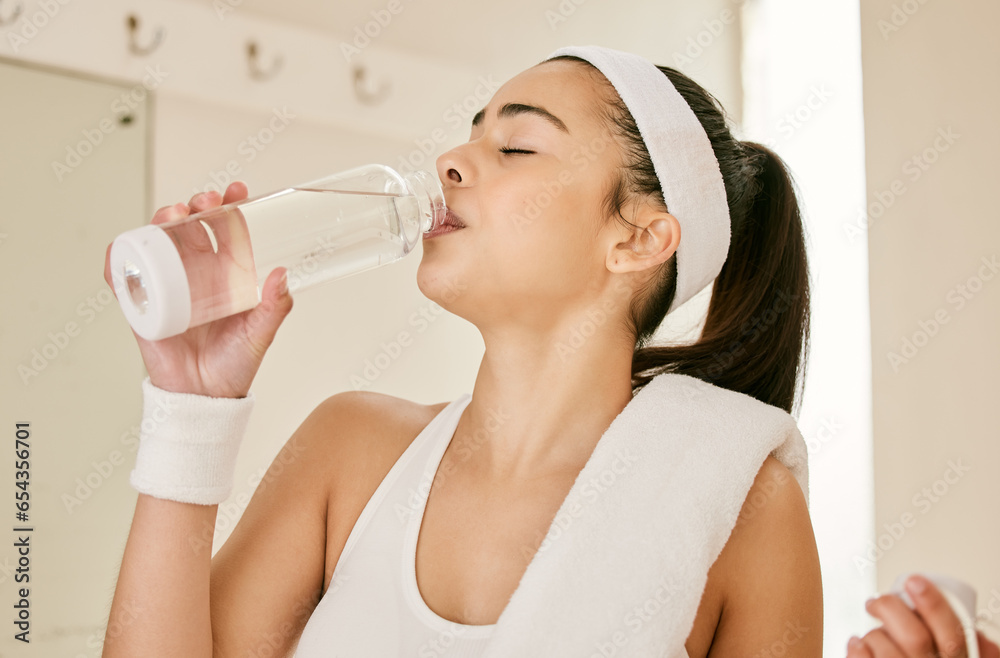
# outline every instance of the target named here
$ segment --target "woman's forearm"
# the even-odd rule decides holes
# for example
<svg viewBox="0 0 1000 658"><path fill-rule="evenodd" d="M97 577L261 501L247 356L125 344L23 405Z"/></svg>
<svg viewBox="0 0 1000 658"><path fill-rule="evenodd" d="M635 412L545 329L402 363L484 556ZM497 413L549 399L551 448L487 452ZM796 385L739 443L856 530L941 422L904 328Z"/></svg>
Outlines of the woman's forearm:
<svg viewBox="0 0 1000 658"><path fill-rule="evenodd" d="M209 594L213 535L218 506L185 503L139 494L123 557L109 617L102 656L108 658L141 656L152 658L161 656L210 657L213 653Z"/></svg>

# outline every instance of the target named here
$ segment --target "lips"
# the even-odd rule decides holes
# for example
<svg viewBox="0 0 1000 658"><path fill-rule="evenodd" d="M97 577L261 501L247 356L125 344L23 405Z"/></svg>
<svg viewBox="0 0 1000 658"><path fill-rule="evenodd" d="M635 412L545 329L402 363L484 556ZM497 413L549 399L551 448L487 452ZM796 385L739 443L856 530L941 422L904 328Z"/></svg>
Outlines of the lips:
<svg viewBox="0 0 1000 658"><path fill-rule="evenodd" d="M460 218L450 209L448 209L445 216L438 225L423 234L424 239L432 238L442 234L456 231L466 227Z"/></svg>
<svg viewBox="0 0 1000 658"><path fill-rule="evenodd" d="M464 228L465 224L461 220L451 209L448 209L444 218L441 223L442 225L447 226L451 226L457 228Z"/></svg>

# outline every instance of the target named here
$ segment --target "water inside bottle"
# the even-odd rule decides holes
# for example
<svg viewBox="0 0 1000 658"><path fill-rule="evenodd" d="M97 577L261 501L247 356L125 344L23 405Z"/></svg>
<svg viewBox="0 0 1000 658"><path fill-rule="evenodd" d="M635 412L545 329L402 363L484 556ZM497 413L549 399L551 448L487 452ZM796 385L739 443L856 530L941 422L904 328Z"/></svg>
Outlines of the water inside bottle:
<svg viewBox="0 0 1000 658"><path fill-rule="evenodd" d="M289 290L293 290L365 271L399 259L411 249L418 235L419 217L416 199L413 195L293 188L247 210L261 285L269 272L280 265L288 268ZM409 231L412 238L404 240L404 231Z"/></svg>
<svg viewBox="0 0 1000 658"><path fill-rule="evenodd" d="M172 239L179 254L186 274L191 296L191 327L252 308L259 300L253 254L246 222L239 210L230 204L199 213L196 220L168 222L160 226Z"/></svg>
<svg viewBox="0 0 1000 658"><path fill-rule="evenodd" d="M230 204L199 213L196 220L190 217L160 225L174 240L187 274L192 298L191 327L251 308L260 301L260 291L268 274L277 267L287 267L290 291L368 270L399 259L408 253L419 237L420 215L416 198L410 195L300 188L289 188L239 205Z"/></svg>

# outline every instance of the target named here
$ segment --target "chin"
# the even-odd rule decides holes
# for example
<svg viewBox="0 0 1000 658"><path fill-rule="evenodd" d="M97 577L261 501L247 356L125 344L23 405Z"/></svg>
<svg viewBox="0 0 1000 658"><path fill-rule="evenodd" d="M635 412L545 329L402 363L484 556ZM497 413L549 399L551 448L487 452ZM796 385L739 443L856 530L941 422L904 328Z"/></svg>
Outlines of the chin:
<svg viewBox="0 0 1000 658"><path fill-rule="evenodd" d="M457 314L456 307L460 305L461 298L469 292L468 277L447 268L439 264L428 262L426 255L417 269L416 278L417 286L423 295L446 310Z"/></svg>

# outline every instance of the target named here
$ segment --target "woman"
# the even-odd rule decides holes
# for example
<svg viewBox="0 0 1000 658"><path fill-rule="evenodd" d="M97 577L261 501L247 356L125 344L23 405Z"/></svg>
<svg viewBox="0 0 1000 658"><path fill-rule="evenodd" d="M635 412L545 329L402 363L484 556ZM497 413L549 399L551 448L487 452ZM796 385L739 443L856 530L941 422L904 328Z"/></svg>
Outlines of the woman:
<svg viewBox="0 0 1000 658"><path fill-rule="evenodd" d="M609 424L654 374L666 371L691 375L791 412L802 377L808 330L808 276L803 228L790 178L778 157L762 145L735 140L714 97L675 69L658 67L694 112L719 163L731 225L731 239L700 340L690 347L647 347L646 343L674 301L682 223L668 210L642 134L608 80L585 60L566 57L542 62L507 81L474 120L469 141L438 157L437 169L458 228L426 238L417 281L424 295L477 326L486 346L473 394L445 440L440 473L426 497L416 554L417 587L426 617L455 624L455 636L421 644L421 655L480 655L482 632L497 621L560 504ZM409 446L451 403L421 405L379 393L340 392L320 404L294 433L257 490L229 540L212 560L211 538L218 505L189 504L140 493L113 601L104 655L286 655L307 625L334 624L315 607L351 584L336 580L335 567L368 501ZM822 593L817 552L803 492L779 460L767 456L746 499L766 500L740 519L711 570L685 647L689 657L751 655L820 656L822 644ZM245 399L264 354L293 304L277 269L267 278L259 307L156 343L136 337L152 384L162 391L214 398ZM233 182L222 196L207 192L155 213L154 224L247 197L245 185ZM340 638L362 628L346 651L365 656L363 640L380 634L385 619L341 618ZM387 599L383 614L392 619L411 613ZM574 330L589 321L591 330L584 341L569 342Z"/></svg>
<svg viewBox="0 0 1000 658"><path fill-rule="evenodd" d="M436 160L448 206L466 227L425 240L417 281L424 295L477 326L487 346L472 395L440 463L448 478L428 494L416 555L419 593L433 614L466 627L494 624L526 568L525 546L537 547L561 502L604 431L657 368L693 374L791 411L808 327L808 278L802 225L790 180L779 158L760 145L736 141L715 98L676 70L660 67L697 116L718 159L732 224L731 248L716 282L703 336L693 347L638 347L647 341L672 303L682 226L667 209L642 136L609 81L583 60L557 59L530 68L503 85L473 122L470 140ZM414 437L448 405L425 406L374 393L342 392L321 403L289 440L286 449L300 455L259 487L228 542L211 559L211 532L219 506L184 504L140 493L109 619L129 618L106 638L105 655L211 655L283 655L294 644L321 595L334 588L333 570L364 505ZM792 620L803 630L785 647L787 656L819 656L822 644L822 600L818 556L803 494L778 459L766 458L750 492L767 491L767 503L739 523L711 571L685 648L692 658L762 652L782 638ZM166 391L218 398L245 398L267 347L293 304L276 269L265 283L261 306L156 343L136 338L153 385ZM156 212L154 224L247 197L245 185L232 183L223 198L209 192ZM557 348L597 307L607 317L571 354ZM748 324L780 301L783 312L749 339ZM491 410L507 413L500 429L490 433ZM719 373L721 353L739 356Z"/></svg>

